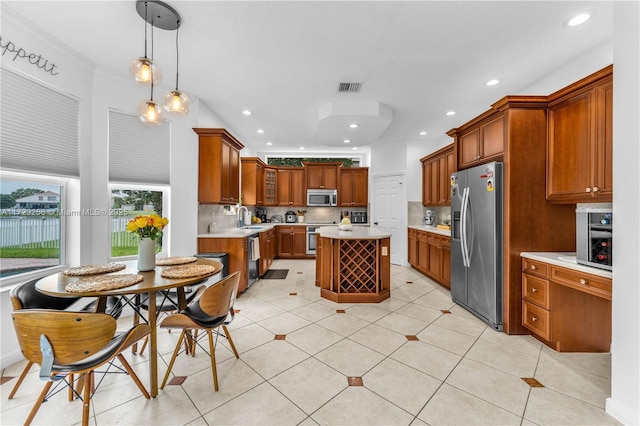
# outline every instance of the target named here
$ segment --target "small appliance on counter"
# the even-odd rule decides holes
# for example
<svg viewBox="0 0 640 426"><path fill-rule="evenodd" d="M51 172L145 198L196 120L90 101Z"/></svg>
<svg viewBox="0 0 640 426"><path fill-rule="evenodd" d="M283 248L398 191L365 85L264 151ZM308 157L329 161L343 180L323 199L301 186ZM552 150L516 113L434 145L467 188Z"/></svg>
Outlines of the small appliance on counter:
<svg viewBox="0 0 640 426"><path fill-rule="evenodd" d="M271 218L271 223L283 223L283 219L282 215L273 215Z"/></svg>
<svg viewBox="0 0 640 426"><path fill-rule="evenodd" d="M367 223L367 212L365 211L352 211L351 214L351 222L355 224L360 223Z"/></svg>
<svg viewBox="0 0 640 426"><path fill-rule="evenodd" d="M346 210L344 210L340 212L340 216L337 222L338 223L340 223L341 222L343 218L348 217L346 218L350 218L350 212Z"/></svg>
<svg viewBox="0 0 640 426"><path fill-rule="evenodd" d="M424 219L425 225L430 226L435 226L436 224L436 212L433 210L426 210L424 214Z"/></svg>
<svg viewBox="0 0 640 426"><path fill-rule="evenodd" d="M256 212L255 214L262 222L263 223L267 221L267 209L265 208L260 207L256 207Z"/></svg>
<svg viewBox="0 0 640 426"><path fill-rule="evenodd" d="M294 211L290 210L285 213L285 222L288 223L295 223L298 221L297 217L297 213Z"/></svg>
<svg viewBox="0 0 640 426"><path fill-rule="evenodd" d="M576 209L576 229L577 263L611 271L612 270L613 240L613 217L611 209L603 208L581 207Z"/></svg>

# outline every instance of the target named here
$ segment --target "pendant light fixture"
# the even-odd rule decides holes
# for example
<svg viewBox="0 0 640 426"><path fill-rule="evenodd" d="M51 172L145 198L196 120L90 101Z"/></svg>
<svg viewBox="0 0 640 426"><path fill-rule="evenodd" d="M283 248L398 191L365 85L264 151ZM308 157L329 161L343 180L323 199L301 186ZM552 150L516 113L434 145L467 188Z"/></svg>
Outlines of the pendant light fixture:
<svg viewBox="0 0 640 426"><path fill-rule="evenodd" d="M186 94L178 89L179 71L179 51L178 36L180 23L178 20L178 27L176 30L176 83L175 90L170 91L165 94L163 102L163 107L167 112L179 115L185 115L189 112L190 104L190 100Z"/></svg>
<svg viewBox="0 0 640 426"><path fill-rule="evenodd" d="M148 19L148 1L137 2L143 6L144 15L141 15L145 21L145 34L144 57L139 57L132 62L129 69L131 75L137 83L147 85L151 83L153 77L153 83L158 84L161 79L161 74L159 69L152 59L147 58L147 23L152 22L152 20ZM137 10L140 14L140 9Z"/></svg>
<svg viewBox="0 0 640 426"><path fill-rule="evenodd" d="M178 62L176 59L176 90L170 92L164 97L169 99L168 106L163 107L153 99L153 90L159 79L155 74L160 72L152 66L146 69L143 63L142 71L148 70L149 81L151 85L151 89L150 100L142 102L137 109L139 120L146 124L162 124L165 110L181 114L186 114L189 110L189 99L183 92L178 91ZM155 27L166 30L176 30L176 58L178 58L178 36L177 31L180 26L180 17L177 11L167 4L158 0L136 0L136 9L138 13L145 21L145 57L140 59L146 59L146 53L147 43L146 38L147 34L146 27L147 23L151 24L152 52L152 60L153 58L153 31Z"/></svg>

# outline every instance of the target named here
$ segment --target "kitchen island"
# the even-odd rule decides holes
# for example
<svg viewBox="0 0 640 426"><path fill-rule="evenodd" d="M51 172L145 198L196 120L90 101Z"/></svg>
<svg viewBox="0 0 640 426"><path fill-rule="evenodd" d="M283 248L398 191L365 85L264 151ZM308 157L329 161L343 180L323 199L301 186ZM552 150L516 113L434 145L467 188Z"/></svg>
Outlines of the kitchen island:
<svg viewBox="0 0 640 426"><path fill-rule="evenodd" d="M353 226L351 231L341 230L336 226L322 227L317 230L316 267L316 286L320 287L322 297L335 302L358 303L377 303L390 297L390 234L386 233L364 226Z"/></svg>

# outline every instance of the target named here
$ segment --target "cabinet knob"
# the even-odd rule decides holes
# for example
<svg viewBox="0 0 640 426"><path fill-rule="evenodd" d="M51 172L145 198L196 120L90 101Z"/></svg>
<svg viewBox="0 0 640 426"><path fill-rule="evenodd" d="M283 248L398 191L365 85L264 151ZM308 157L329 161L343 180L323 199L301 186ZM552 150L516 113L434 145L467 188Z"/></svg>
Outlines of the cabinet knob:
<svg viewBox="0 0 640 426"><path fill-rule="evenodd" d="M532 293L535 293L539 290L537 288L533 288L531 289Z"/></svg>
<svg viewBox="0 0 640 426"><path fill-rule="evenodd" d="M535 322L539 319L536 317L532 316L531 318L532 322Z"/></svg>
<svg viewBox="0 0 640 426"><path fill-rule="evenodd" d="M535 265L531 265L531 266L530 268L535 271L536 270L539 268Z"/></svg>
<svg viewBox="0 0 640 426"><path fill-rule="evenodd" d="M587 187L586 189L585 187L585 192L589 193L590 192L593 190L589 187Z"/></svg>
<svg viewBox="0 0 640 426"><path fill-rule="evenodd" d="M595 192L597 192L601 189L598 187L593 187L592 191Z"/></svg>
<svg viewBox="0 0 640 426"><path fill-rule="evenodd" d="M580 279L579 282L580 284L585 285L587 284L587 280L583 279Z"/></svg>

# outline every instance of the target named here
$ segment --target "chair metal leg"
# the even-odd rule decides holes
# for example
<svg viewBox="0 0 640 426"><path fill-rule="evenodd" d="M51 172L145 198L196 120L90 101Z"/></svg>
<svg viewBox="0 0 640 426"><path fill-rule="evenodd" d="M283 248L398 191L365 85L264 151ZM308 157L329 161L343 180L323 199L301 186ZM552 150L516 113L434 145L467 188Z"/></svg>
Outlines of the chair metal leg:
<svg viewBox="0 0 640 426"><path fill-rule="evenodd" d="M186 330L183 329L181 333L170 362L162 383L159 389L163 389L172 370L175 360L176 359L181 347L182 342L185 338Z"/></svg>
<svg viewBox="0 0 640 426"><path fill-rule="evenodd" d="M39 409L50 389L53 383L54 382L48 381L50 382L46 382L41 392L24 424L25 426L29 426L37 413Z"/></svg>
<svg viewBox="0 0 640 426"><path fill-rule="evenodd" d="M31 368L33 364L33 362L28 362L17 381L8 397L8 399L12 399L23 381L26 376Z"/></svg>
<svg viewBox="0 0 640 426"><path fill-rule="evenodd" d="M210 356L211 360L212 370L214 385L214 389L217 393L218 389L218 384L217 371L215 355L215 349L213 341L213 332L209 329L205 329L208 336L210 349Z"/></svg>
<svg viewBox="0 0 640 426"><path fill-rule="evenodd" d="M232 339L228 330L226 326L224 324L222 327L224 332L236 358L239 359L239 355L236 349Z"/></svg>
<svg viewBox="0 0 640 426"><path fill-rule="evenodd" d="M118 354L117 357L120 361L124 368L125 368L129 375L140 390L146 399L150 399L150 395L144 386L135 372L122 354Z"/></svg>
<svg viewBox="0 0 640 426"><path fill-rule="evenodd" d="M90 406L90 401L91 397L92 389L94 385L93 381L94 377L94 371L90 371L84 374L85 380L83 398L82 426L88 426L89 422Z"/></svg>

